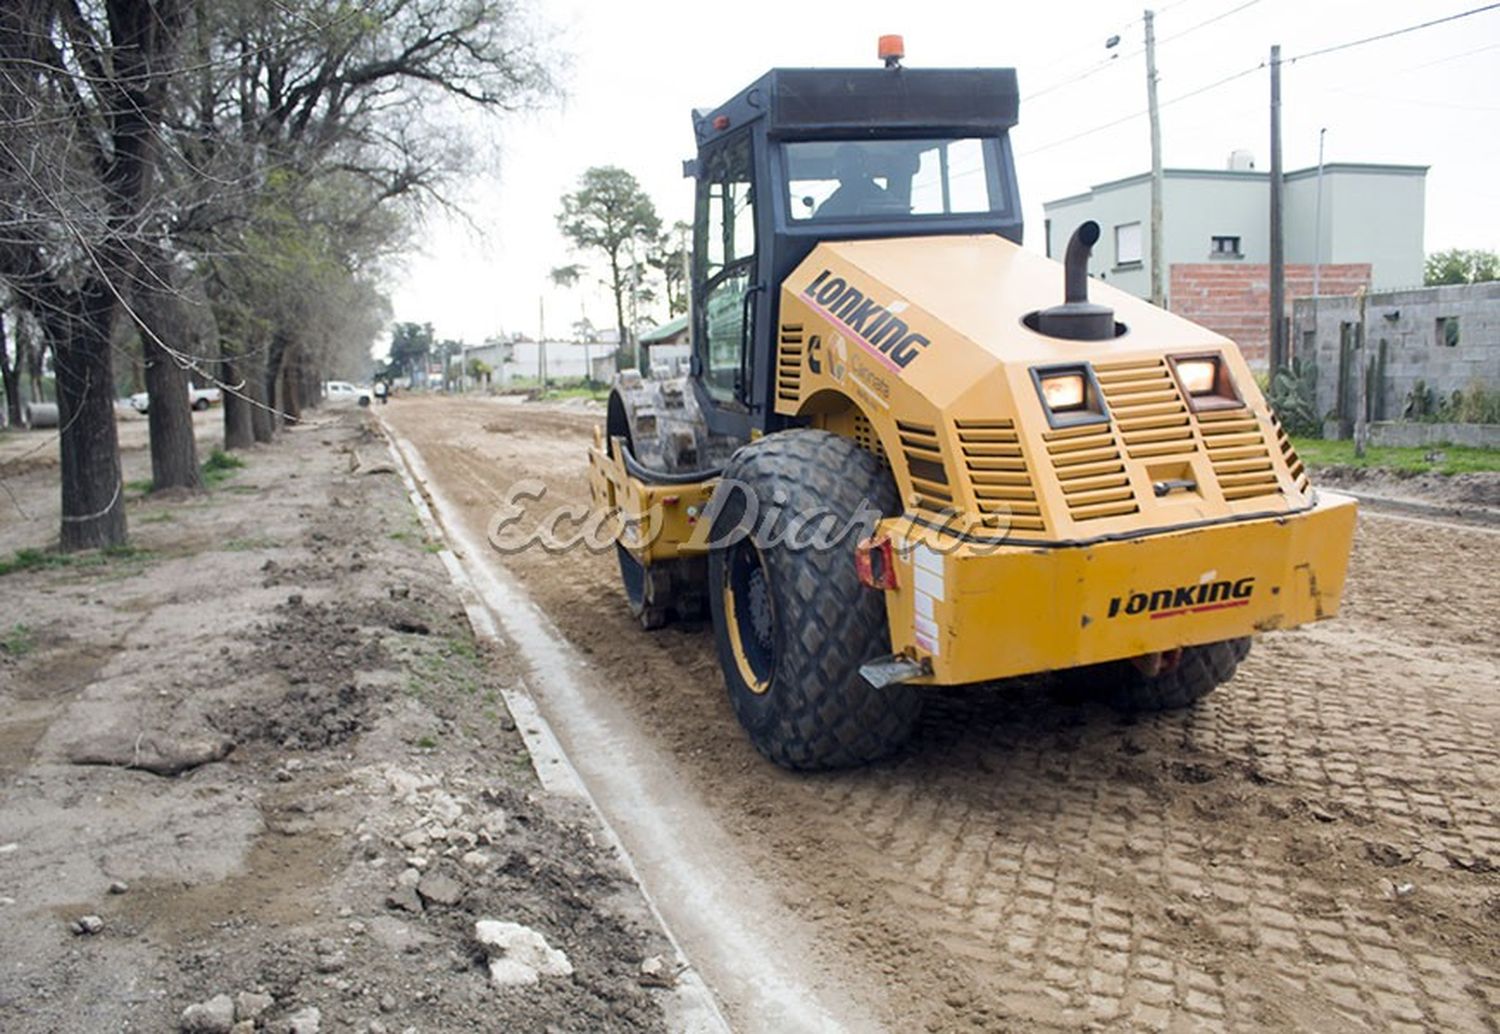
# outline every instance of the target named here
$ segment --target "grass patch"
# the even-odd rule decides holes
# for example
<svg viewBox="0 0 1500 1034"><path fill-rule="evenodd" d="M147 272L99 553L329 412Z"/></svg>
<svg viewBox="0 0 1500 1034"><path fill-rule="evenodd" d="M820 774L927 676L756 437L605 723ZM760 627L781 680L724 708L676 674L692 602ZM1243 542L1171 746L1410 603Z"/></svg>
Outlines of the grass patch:
<svg viewBox="0 0 1500 1034"><path fill-rule="evenodd" d="M138 523L145 524L155 524L176 521L176 516L168 512L164 511L147 515L138 518Z"/></svg>
<svg viewBox="0 0 1500 1034"><path fill-rule="evenodd" d="M551 401L577 398L592 399L598 401L606 401L610 390L607 386L601 387L594 387L576 386L574 387L553 388L540 395L541 400Z"/></svg>
<svg viewBox="0 0 1500 1034"><path fill-rule="evenodd" d="M17 622L8 630L0 632L0 652L15 657L22 657L29 653L35 646L35 637L28 627Z"/></svg>
<svg viewBox="0 0 1500 1034"><path fill-rule="evenodd" d="M1425 473L1434 472L1445 475L1465 473L1500 471L1500 449L1442 444L1410 447L1392 446L1369 446L1363 458L1355 457L1353 440L1324 440L1297 437L1292 442L1304 463L1313 468L1339 465L1370 469L1382 469L1400 473Z"/></svg>
<svg viewBox="0 0 1500 1034"><path fill-rule="evenodd" d="M239 552L275 548L278 544L274 539L263 538L232 539L225 542L221 548L226 551Z"/></svg>
<svg viewBox="0 0 1500 1034"><path fill-rule="evenodd" d="M201 468L203 479L206 485L212 487L220 484L245 466L244 460L219 448L214 448L207 459L203 463Z"/></svg>
<svg viewBox="0 0 1500 1034"><path fill-rule="evenodd" d="M115 560L137 560L149 556L149 552L127 545L102 550L73 553L63 553L50 550L26 549L18 550L8 558L0 559L0 576L21 572L64 568L104 566Z"/></svg>
<svg viewBox="0 0 1500 1034"><path fill-rule="evenodd" d="M436 748L438 744L437 740L431 735L423 735L417 739L415 744L418 748L426 750L432 750Z"/></svg>
<svg viewBox="0 0 1500 1034"><path fill-rule="evenodd" d="M128 494L143 495L147 494L152 490L153 484L152 480L148 478L129 481L125 482L124 488Z"/></svg>

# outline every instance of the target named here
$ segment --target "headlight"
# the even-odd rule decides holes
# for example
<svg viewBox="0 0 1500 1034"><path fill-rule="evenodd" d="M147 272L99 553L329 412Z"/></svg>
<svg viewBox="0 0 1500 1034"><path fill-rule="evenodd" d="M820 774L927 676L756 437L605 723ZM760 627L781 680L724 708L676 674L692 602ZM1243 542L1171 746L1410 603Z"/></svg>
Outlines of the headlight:
<svg viewBox="0 0 1500 1034"><path fill-rule="evenodd" d="M1085 401L1085 388L1083 375L1079 373L1065 373L1040 378L1040 382L1043 398L1050 410L1058 412L1081 408Z"/></svg>
<svg viewBox="0 0 1500 1034"><path fill-rule="evenodd" d="M1073 363L1065 365L1032 368L1030 373L1051 427L1056 428L1107 422L1108 416L1099 386L1087 363Z"/></svg>
<svg viewBox="0 0 1500 1034"><path fill-rule="evenodd" d="M1168 357L1178 382L1191 408L1196 411L1233 408L1244 405L1221 355L1215 353Z"/></svg>
<svg viewBox="0 0 1500 1034"><path fill-rule="evenodd" d="M1189 395L1198 396L1212 393L1215 385L1218 364L1213 359L1191 359L1178 362L1177 369L1183 388Z"/></svg>

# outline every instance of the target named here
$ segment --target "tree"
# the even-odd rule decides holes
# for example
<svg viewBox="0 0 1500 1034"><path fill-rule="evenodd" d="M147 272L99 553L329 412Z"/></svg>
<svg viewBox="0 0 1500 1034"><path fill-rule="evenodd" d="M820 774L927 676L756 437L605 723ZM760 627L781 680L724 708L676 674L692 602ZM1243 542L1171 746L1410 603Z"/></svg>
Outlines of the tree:
<svg viewBox="0 0 1500 1034"><path fill-rule="evenodd" d="M133 284L152 275L141 254L157 244L160 217L150 204L176 46L186 13L181 0L108 0L82 7L59 0L34 0L0 7L0 111L6 120L0 156L0 196L7 200L0 222L0 274L12 294L39 320L54 357L60 424L62 518L60 542L64 550L124 545L127 533L114 407L113 330Z"/></svg>
<svg viewBox="0 0 1500 1034"><path fill-rule="evenodd" d="M392 365L402 370L407 377L415 380L415 370L425 371L427 361L434 345L432 324L419 324L411 322L401 322L395 324L392 330L392 341L389 351L389 360Z"/></svg>
<svg viewBox="0 0 1500 1034"><path fill-rule="evenodd" d="M687 267L690 256L691 226L684 221L677 221L670 230L662 234L653 243L647 259L648 264L660 273L664 282L668 306L668 320L684 313L688 310L688 284Z"/></svg>
<svg viewBox="0 0 1500 1034"><path fill-rule="evenodd" d="M1482 250L1468 250L1455 248L1429 255L1426 260L1424 283L1428 286L1468 284L1500 280L1500 255L1492 251Z"/></svg>
<svg viewBox="0 0 1500 1034"><path fill-rule="evenodd" d="M650 198L631 174L617 167L605 166L586 169L575 191L562 197L557 222L560 231L579 250L603 252L609 267L609 284L614 299L621 359L632 358L629 343L632 339L627 320L627 306L632 283L639 281L631 258L633 245L649 246L661 232L661 221Z"/></svg>

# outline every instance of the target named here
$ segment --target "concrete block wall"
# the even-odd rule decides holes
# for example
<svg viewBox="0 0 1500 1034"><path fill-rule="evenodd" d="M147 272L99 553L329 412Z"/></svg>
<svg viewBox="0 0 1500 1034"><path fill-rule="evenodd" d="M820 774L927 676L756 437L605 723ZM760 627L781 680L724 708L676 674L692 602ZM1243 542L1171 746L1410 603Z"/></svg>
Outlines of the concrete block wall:
<svg viewBox="0 0 1500 1034"><path fill-rule="evenodd" d="M1270 330L1269 265L1225 262L1173 263L1170 268L1169 309L1234 340L1252 365L1262 369L1268 362ZM1348 294L1370 283L1371 265L1361 264L1324 264L1320 271L1320 291L1324 294ZM1286 299L1312 294L1313 265L1286 265Z"/></svg>
<svg viewBox="0 0 1500 1034"><path fill-rule="evenodd" d="M1500 391L1500 282L1372 293L1366 298L1365 347L1354 369L1377 361L1383 344L1386 360L1378 383L1371 383L1370 415L1375 419L1401 419L1406 399L1420 380L1441 398L1477 385ZM1359 323L1358 297L1298 298L1294 303L1293 342L1299 356L1310 339L1318 371L1317 397L1320 415L1332 412L1338 403L1341 326ZM1448 346L1439 334L1439 318L1458 318L1459 340L1455 346Z"/></svg>

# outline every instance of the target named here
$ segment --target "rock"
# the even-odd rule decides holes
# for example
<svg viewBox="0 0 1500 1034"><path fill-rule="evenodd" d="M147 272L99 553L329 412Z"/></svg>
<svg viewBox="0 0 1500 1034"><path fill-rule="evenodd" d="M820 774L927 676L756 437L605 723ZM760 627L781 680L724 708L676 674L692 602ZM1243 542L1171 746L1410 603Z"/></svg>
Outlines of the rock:
<svg viewBox="0 0 1500 1034"><path fill-rule="evenodd" d="M1420 867L1433 870L1447 870L1451 865L1446 855L1430 850L1422 850L1417 853L1413 860Z"/></svg>
<svg viewBox="0 0 1500 1034"><path fill-rule="evenodd" d="M670 988L675 985L675 976L661 955L654 955L643 960L640 967L640 975L638 982L641 986L650 987Z"/></svg>
<svg viewBox="0 0 1500 1034"><path fill-rule="evenodd" d="M268 994L252 992L239 992L234 999L234 1014L237 1021L254 1021L274 1005L274 998Z"/></svg>
<svg viewBox="0 0 1500 1034"><path fill-rule="evenodd" d="M1404 864L1410 857L1406 852L1391 844L1374 841L1365 841L1364 850L1367 859L1372 863L1381 867L1394 867Z"/></svg>
<svg viewBox="0 0 1500 1034"><path fill-rule="evenodd" d="M367 1024L365 1029L368 1034L388 1034L388 1029L385 1024L378 1020L372 1020Z"/></svg>
<svg viewBox="0 0 1500 1034"><path fill-rule="evenodd" d="M141 770L164 776L172 776L206 764L223 760L235 747L234 739L220 735L207 735L196 737L153 732L137 734L112 732L75 743L65 749L70 764L115 766Z"/></svg>
<svg viewBox="0 0 1500 1034"><path fill-rule="evenodd" d="M416 887L417 892L425 902L446 906L456 906L463 897L464 888L458 881L443 873L435 872L424 876Z"/></svg>
<svg viewBox="0 0 1500 1034"><path fill-rule="evenodd" d="M314 1006L307 1006L284 1018L279 1029L286 1034L319 1034L321 1019L320 1010Z"/></svg>
<svg viewBox="0 0 1500 1034"><path fill-rule="evenodd" d="M180 1019L179 1028L182 1034L231 1034L235 1019L235 1004L228 994L219 994L205 1002L190 1005L183 1010Z"/></svg>
<svg viewBox="0 0 1500 1034"><path fill-rule="evenodd" d="M570 976L574 969L564 952L551 947L541 933L523 925L498 920L478 920L475 925L475 937L487 952L492 982L499 988L506 989L537 984L541 976Z"/></svg>
<svg viewBox="0 0 1500 1034"><path fill-rule="evenodd" d="M387 896L386 905L390 908L419 914L424 910L416 891L412 887L402 886Z"/></svg>
<svg viewBox="0 0 1500 1034"><path fill-rule="evenodd" d="M397 878L398 885L404 887L415 888L422 878L422 873L417 867L409 867L402 872Z"/></svg>
<svg viewBox="0 0 1500 1034"><path fill-rule="evenodd" d="M409 851L418 851L427 845L431 838L424 830L417 829L404 834L398 842Z"/></svg>
<svg viewBox="0 0 1500 1034"><path fill-rule="evenodd" d="M325 974L335 973L343 970L347 962L347 956L342 952L336 951L327 954L319 955L315 964L317 972Z"/></svg>
<svg viewBox="0 0 1500 1034"><path fill-rule="evenodd" d="M129 885L125 882L120 880L116 880L111 882L108 888L108 892L113 895L121 895L127 893L129 889Z"/></svg>
<svg viewBox="0 0 1500 1034"><path fill-rule="evenodd" d="M445 825L453 825L463 814L463 807L455 798L443 791L437 791L432 796L429 806L431 814Z"/></svg>
<svg viewBox="0 0 1500 1034"><path fill-rule="evenodd" d="M247 1020L237 1021L231 1029L231 1034L254 1034L256 1028L254 1021Z"/></svg>
<svg viewBox="0 0 1500 1034"><path fill-rule="evenodd" d="M101 917L92 914L82 916L72 923L72 931L77 935L89 936L100 933L103 929L105 924Z"/></svg>
<svg viewBox="0 0 1500 1034"><path fill-rule="evenodd" d="M1397 898L1403 898L1411 895L1415 890L1415 884L1408 882L1396 884L1392 887Z"/></svg>
<svg viewBox="0 0 1500 1034"><path fill-rule="evenodd" d="M381 995L378 1002L379 1009L384 1013L392 1013L397 1007L397 1002L394 996L388 992Z"/></svg>
<svg viewBox="0 0 1500 1034"><path fill-rule="evenodd" d="M482 870L488 867L491 861L491 857L486 853L478 851L469 851L462 856L461 863L465 866L469 868Z"/></svg>

